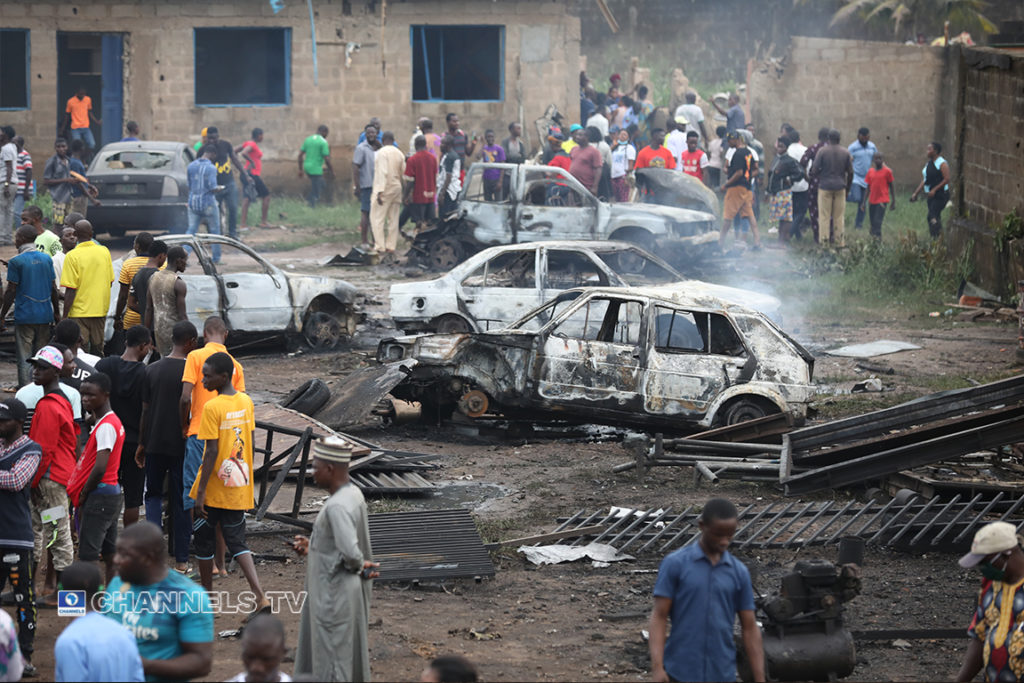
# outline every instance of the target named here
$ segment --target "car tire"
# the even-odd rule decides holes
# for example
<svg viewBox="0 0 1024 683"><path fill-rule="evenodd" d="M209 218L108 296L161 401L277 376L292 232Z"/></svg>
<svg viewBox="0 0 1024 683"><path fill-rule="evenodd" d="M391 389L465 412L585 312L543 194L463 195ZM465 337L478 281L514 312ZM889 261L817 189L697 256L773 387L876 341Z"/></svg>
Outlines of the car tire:
<svg viewBox="0 0 1024 683"><path fill-rule="evenodd" d="M652 254L656 253L656 241L650 232L642 228L624 228L611 235L608 239L629 242ZM616 255L616 262L618 267L623 273L640 274L644 267L644 261L628 253L621 253Z"/></svg>
<svg viewBox="0 0 1024 683"><path fill-rule="evenodd" d="M766 399L754 397L743 397L732 401L723 408L720 426L726 426L733 425L767 416L774 413L780 412L778 407Z"/></svg>
<svg viewBox="0 0 1024 683"><path fill-rule="evenodd" d="M444 272L450 270L464 259L466 251L460 241L453 237L443 237L432 243L429 248L429 265L431 269Z"/></svg>
<svg viewBox="0 0 1024 683"><path fill-rule="evenodd" d="M280 406L311 416L321 409L331 397L330 390L322 380L314 378L305 382L301 386L294 390L281 402Z"/></svg>
<svg viewBox="0 0 1024 683"><path fill-rule="evenodd" d="M435 321L434 326L438 334L459 334L472 332L472 327L469 322L459 315L453 314L444 314Z"/></svg>
<svg viewBox="0 0 1024 683"><path fill-rule="evenodd" d="M303 325L302 334L307 344L314 350L320 351L335 349L345 333L345 329L337 317L324 311L313 311L308 313Z"/></svg>

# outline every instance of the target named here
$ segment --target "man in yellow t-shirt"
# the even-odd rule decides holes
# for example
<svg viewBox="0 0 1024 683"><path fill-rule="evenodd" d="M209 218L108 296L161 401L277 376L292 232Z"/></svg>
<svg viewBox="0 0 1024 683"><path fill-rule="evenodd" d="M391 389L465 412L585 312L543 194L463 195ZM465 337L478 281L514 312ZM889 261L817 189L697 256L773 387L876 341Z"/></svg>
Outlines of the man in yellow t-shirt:
<svg viewBox="0 0 1024 683"><path fill-rule="evenodd" d="M66 255L61 273L60 286L65 288L63 318L76 320L82 330L87 351L95 355L103 355L104 327L110 304L111 286L114 280L112 260L107 248L93 241L93 228L87 220L79 220L74 227L78 245Z"/></svg>
<svg viewBox="0 0 1024 683"><path fill-rule="evenodd" d="M251 552L246 545L244 512L254 506L253 467L253 444L255 424L253 403L247 394L237 391L232 385L235 360L225 352L217 352L208 357L202 367L202 384L206 390L218 394L203 405L198 436L205 444L201 471L188 494L196 501L193 509L194 527L194 547L199 566L201 584L211 592L216 542L215 530L220 527L228 551L238 564L258 602L257 612L270 607L259 582Z"/></svg>

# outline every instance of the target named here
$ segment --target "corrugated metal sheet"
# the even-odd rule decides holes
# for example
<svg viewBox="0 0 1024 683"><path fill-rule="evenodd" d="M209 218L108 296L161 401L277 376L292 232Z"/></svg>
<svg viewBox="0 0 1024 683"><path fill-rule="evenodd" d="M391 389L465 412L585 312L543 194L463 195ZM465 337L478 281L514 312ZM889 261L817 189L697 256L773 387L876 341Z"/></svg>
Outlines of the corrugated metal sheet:
<svg viewBox="0 0 1024 683"><path fill-rule="evenodd" d="M470 513L466 509L369 514L370 535L375 561L380 563L380 581L425 581L452 578L471 578L495 575L495 570Z"/></svg>

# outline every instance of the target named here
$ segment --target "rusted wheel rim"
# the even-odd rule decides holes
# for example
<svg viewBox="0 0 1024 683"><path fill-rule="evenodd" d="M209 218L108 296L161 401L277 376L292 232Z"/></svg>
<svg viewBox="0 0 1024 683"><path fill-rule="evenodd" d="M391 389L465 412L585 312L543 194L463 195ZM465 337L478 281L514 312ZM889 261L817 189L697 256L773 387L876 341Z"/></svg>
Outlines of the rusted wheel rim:
<svg viewBox="0 0 1024 683"><path fill-rule="evenodd" d="M330 350L336 347L342 336L343 332L341 324L335 316L319 311L310 314L303 328L303 336L311 348L318 350Z"/></svg>
<svg viewBox="0 0 1024 683"><path fill-rule="evenodd" d="M479 390L471 390L462 396L459 402L460 411L467 416L474 418L479 417L486 413L489 407L489 400L485 393Z"/></svg>
<svg viewBox="0 0 1024 683"><path fill-rule="evenodd" d="M448 238L444 238L435 243L430 250L432 264L439 270L448 270L457 265L460 259L461 247L457 242Z"/></svg>

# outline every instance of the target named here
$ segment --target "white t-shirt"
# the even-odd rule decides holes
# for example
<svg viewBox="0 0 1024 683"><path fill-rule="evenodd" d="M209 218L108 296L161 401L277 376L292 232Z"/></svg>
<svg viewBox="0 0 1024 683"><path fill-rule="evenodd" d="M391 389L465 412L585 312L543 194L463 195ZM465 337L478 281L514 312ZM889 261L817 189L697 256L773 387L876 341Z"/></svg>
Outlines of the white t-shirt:
<svg viewBox="0 0 1024 683"><path fill-rule="evenodd" d="M17 184L17 174L16 170L17 162L17 148L11 141L0 147L0 183L7 181L6 161L11 163L11 178L10 183Z"/></svg>
<svg viewBox="0 0 1024 683"><path fill-rule="evenodd" d="M595 144L596 145L602 157L602 162L610 167L612 163L611 152L610 146L603 140Z"/></svg>
<svg viewBox="0 0 1024 683"><path fill-rule="evenodd" d="M598 113L594 113L587 121L585 127L596 127L601 132L602 138L607 137L609 133L609 122L604 116Z"/></svg>
<svg viewBox="0 0 1024 683"><path fill-rule="evenodd" d="M629 161L635 161L637 154L636 148L630 143L618 145L611 153L611 178L617 178L625 176L629 168Z"/></svg>
<svg viewBox="0 0 1024 683"><path fill-rule="evenodd" d="M686 133L677 129L669 133L665 138L664 145L672 154L676 162L676 170L681 172L681 167L680 156L682 152L686 151L687 147L686 142Z"/></svg>
<svg viewBox="0 0 1024 683"><path fill-rule="evenodd" d="M686 103L676 108L675 117L684 117L687 121L685 132L696 131L700 137L700 128L699 123L705 121L705 117L702 109L696 104L690 104Z"/></svg>
<svg viewBox="0 0 1024 683"><path fill-rule="evenodd" d="M101 422L104 417L110 412L98 418L98 424L93 427L91 434L95 438L97 451L104 450L112 450L116 444L118 434L116 428L109 422Z"/></svg>
<svg viewBox="0 0 1024 683"><path fill-rule="evenodd" d="M38 402L44 395L44 387L33 382L26 385L17 391L15 398L23 403L28 410L34 410ZM60 390L70 402L73 412L73 416L76 420L82 418L81 401L80 391L60 381Z"/></svg>
<svg viewBox="0 0 1024 683"><path fill-rule="evenodd" d="M795 160L799 164L803 155L808 150L806 146L799 142L795 142L790 144L787 150L787 155ZM794 183L791 188L793 192L804 192L809 190L809 183L805 178L798 182ZM806 174L808 169L804 169Z"/></svg>
<svg viewBox="0 0 1024 683"><path fill-rule="evenodd" d="M736 148L730 147L725 156L726 164L731 163L731 160L734 155ZM748 146L746 149L751 153L754 162L759 162L759 158L756 151L752 148Z"/></svg>
<svg viewBox="0 0 1024 683"><path fill-rule="evenodd" d="M713 168L724 169L722 150L724 142L721 138L716 138L708 144L709 152L709 166Z"/></svg>
<svg viewBox="0 0 1024 683"><path fill-rule="evenodd" d="M86 352L80 348L76 353L76 357L84 361L91 366L95 367L95 366L101 359L100 357Z"/></svg>

